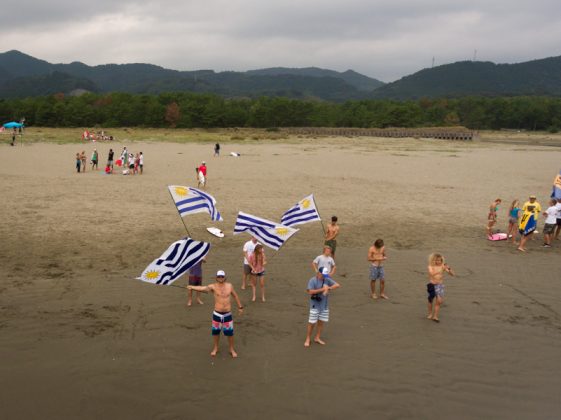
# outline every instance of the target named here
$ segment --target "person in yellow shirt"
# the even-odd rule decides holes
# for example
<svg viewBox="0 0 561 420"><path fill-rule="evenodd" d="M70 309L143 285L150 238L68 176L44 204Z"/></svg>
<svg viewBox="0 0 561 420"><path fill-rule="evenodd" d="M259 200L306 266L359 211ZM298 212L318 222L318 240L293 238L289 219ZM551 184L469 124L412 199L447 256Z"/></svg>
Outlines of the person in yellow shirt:
<svg viewBox="0 0 561 420"><path fill-rule="evenodd" d="M536 196L532 194L529 198L529 201L525 202L522 208L523 214L521 221L520 220L519 230L521 234L521 240L519 245L518 250L522 251L526 251L524 246L526 242L529 238L533 237L533 233L535 233L535 226L537 223L539 215L541 212L541 205L536 200ZM529 232L526 226L528 223L533 224L534 228ZM533 223L528 222L528 217L533 214L534 218Z"/></svg>

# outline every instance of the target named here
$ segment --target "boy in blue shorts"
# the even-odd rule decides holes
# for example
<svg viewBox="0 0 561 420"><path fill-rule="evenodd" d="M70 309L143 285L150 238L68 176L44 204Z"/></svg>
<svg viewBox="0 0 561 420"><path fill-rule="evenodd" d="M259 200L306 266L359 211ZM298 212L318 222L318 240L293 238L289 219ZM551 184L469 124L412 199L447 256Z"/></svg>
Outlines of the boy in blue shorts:
<svg viewBox="0 0 561 420"><path fill-rule="evenodd" d="M368 259L371 263L370 271L371 291L371 295L372 299L377 299L378 297L375 292L376 286L376 280L380 280L380 297L384 299L389 299L387 295L384 294L385 282L385 276L383 263L387 258L384 243L382 239L377 239L369 249L368 254Z"/></svg>

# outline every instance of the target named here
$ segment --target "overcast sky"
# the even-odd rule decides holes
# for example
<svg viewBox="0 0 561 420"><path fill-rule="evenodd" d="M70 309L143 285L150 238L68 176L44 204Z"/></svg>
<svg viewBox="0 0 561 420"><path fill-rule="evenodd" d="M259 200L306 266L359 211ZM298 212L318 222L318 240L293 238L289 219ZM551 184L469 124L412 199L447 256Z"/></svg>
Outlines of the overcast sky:
<svg viewBox="0 0 561 420"><path fill-rule="evenodd" d="M313 66L341 71L351 69L386 82L393 81L431 65L434 56L436 65L473 59L475 49L477 60L510 63L561 55L561 2L557 0L344 0L191 0L143 1L121 0L2 0L3 11L0 17L0 52L16 49L33 56L54 63L84 62L89 65L142 62L179 70L213 69L217 71L230 70L240 71L277 66L292 67L306 67Z"/></svg>

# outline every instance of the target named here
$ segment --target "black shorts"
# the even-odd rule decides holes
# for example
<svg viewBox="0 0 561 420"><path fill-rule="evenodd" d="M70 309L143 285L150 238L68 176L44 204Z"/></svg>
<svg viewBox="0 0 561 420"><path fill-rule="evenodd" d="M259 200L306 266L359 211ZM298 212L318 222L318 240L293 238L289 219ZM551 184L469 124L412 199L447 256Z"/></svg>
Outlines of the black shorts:
<svg viewBox="0 0 561 420"><path fill-rule="evenodd" d="M534 232L532 229L532 231L525 234L523 229L519 229L519 231L520 235L525 236L525 237L530 235Z"/></svg>
<svg viewBox="0 0 561 420"><path fill-rule="evenodd" d="M544 228L543 233L548 235L553 234L555 230L556 224L550 224L546 223L545 225L544 223Z"/></svg>
<svg viewBox="0 0 561 420"><path fill-rule="evenodd" d="M428 301L431 303L432 303L436 296L436 294L434 284L430 283L427 284Z"/></svg>
<svg viewBox="0 0 561 420"><path fill-rule="evenodd" d="M192 286L201 286L202 284L202 277L198 276L189 275L188 284Z"/></svg>
<svg viewBox="0 0 561 420"><path fill-rule="evenodd" d="M561 226L561 218L557 218L556 221L557 226Z"/></svg>

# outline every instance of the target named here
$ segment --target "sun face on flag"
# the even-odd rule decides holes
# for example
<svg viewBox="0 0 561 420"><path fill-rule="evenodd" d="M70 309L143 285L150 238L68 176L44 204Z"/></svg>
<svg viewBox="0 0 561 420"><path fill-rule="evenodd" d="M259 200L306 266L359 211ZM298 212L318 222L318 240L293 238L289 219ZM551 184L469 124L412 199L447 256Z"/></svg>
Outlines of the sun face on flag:
<svg viewBox="0 0 561 420"><path fill-rule="evenodd" d="M275 230L278 235L282 237L286 236L289 232L290 231L286 228L282 227L279 227L275 229Z"/></svg>
<svg viewBox="0 0 561 420"><path fill-rule="evenodd" d="M155 270L151 270L153 271L147 271L145 275L146 279L151 280L156 280L160 276L160 272Z"/></svg>
<svg viewBox="0 0 561 420"><path fill-rule="evenodd" d="M175 187L175 193L179 196L185 196L189 193L188 192L187 188L183 187Z"/></svg>
<svg viewBox="0 0 561 420"><path fill-rule="evenodd" d="M307 199L303 199L300 204L303 209L307 209L309 208L311 203L309 199L305 198Z"/></svg>

